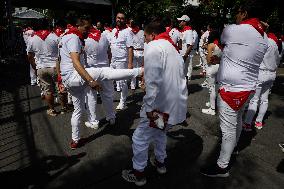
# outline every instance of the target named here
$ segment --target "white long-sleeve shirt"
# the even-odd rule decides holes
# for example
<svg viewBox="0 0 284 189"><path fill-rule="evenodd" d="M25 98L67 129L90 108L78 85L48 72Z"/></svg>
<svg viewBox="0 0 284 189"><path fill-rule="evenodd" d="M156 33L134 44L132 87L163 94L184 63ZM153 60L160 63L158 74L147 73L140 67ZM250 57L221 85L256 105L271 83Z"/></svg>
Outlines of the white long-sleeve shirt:
<svg viewBox="0 0 284 189"><path fill-rule="evenodd" d="M143 105L140 113L141 117L147 117L145 112L150 112L154 110L158 110L165 113L169 114L168 124L174 125L182 122L186 119L187 107L187 100L188 96L185 77L184 74L184 63L182 57L169 41L161 39L152 41L145 46L144 59L144 69L146 90L146 94L143 99Z"/></svg>
<svg viewBox="0 0 284 189"><path fill-rule="evenodd" d="M260 63L261 63L268 48L267 39L260 34L257 30L250 25L246 24L236 25L235 24L226 27L223 31L221 38L222 44L225 45L220 63L218 74L218 81L221 86L225 88L225 90L234 92L255 90L259 72Z"/></svg>

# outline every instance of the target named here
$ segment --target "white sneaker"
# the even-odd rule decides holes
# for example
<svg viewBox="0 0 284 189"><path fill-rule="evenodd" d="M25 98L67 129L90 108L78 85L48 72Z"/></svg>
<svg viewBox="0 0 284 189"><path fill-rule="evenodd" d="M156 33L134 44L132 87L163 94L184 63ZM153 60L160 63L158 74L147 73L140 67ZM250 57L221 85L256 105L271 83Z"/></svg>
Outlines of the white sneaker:
<svg viewBox="0 0 284 189"><path fill-rule="evenodd" d="M96 122L91 122L87 121L89 122L85 122L85 126L93 129L98 129L99 127L99 122L98 121Z"/></svg>
<svg viewBox="0 0 284 189"><path fill-rule="evenodd" d="M206 102L205 106L206 104L206 107L210 107L210 105L211 107L210 102Z"/></svg>
<svg viewBox="0 0 284 189"><path fill-rule="evenodd" d="M125 109L125 105L123 103L119 103L117 107L116 106L116 110L121 110Z"/></svg>
<svg viewBox="0 0 284 189"><path fill-rule="evenodd" d="M202 109L202 113L203 113L211 115L215 115L216 114L215 110L214 110L210 108L206 109Z"/></svg>
<svg viewBox="0 0 284 189"><path fill-rule="evenodd" d="M109 125L115 125L115 118L111 118L109 121Z"/></svg>

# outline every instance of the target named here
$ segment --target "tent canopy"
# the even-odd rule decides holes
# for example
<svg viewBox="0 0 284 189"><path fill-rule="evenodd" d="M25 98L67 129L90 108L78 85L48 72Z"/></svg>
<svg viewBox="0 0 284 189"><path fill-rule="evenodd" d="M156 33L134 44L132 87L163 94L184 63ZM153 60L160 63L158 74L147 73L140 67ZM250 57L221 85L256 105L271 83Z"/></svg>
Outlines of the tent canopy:
<svg viewBox="0 0 284 189"><path fill-rule="evenodd" d="M41 19L45 17L44 15L34 10L30 9L27 10L19 12L13 14L12 16L16 18L31 19Z"/></svg>

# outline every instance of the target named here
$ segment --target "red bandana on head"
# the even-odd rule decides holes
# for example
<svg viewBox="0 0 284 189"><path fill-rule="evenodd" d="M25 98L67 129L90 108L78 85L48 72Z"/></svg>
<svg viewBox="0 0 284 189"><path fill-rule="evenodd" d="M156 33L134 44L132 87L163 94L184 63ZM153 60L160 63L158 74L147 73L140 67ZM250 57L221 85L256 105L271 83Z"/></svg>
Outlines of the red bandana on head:
<svg viewBox="0 0 284 189"><path fill-rule="evenodd" d="M64 31L61 27L57 27L58 28L55 28L54 32L59 38L64 32Z"/></svg>
<svg viewBox="0 0 284 189"><path fill-rule="evenodd" d="M254 27L262 36L264 35L264 31L263 27L260 22L258 18L252 18L245 20L240 23L241 24L248 24Z"/></svg>
<svg viewBox="0 0 284 189"><path fill-rule="evenodd" d="M136 27L133 27L132 30L133 33L136 34L140 31L140 29L137 25Z"/></svg>
<svg viewBox="0 0 284 189"><path fill-rule="evenodd" d="M116 26L117 32L116 30L115 37L117 38L120 31L121 31L127 28L127 26L126 25L122 26L118 27L120 26Z"/></svg>
<svg viewBox="0 0 284 189"><path fill-rule="evenodd" d="M109 31L112 32L112 28L110 27L105 27L104 29Z"/></svg>
<svg viewBox="0 0 284 189"><path fill-rule="evenodd" d="M269 33L268 32L267 37L275 41L278 47L281 45L281 41L279 40L278 39L274 33Z"/></svg>
<svg viewBox="0 0 284 189"><path fill-rule="evenodd" d="M90 30L88 36L88 37L93 39L98 42L100 40L101 36L101 31L97 29L93 28L91 29Z"/></svg>
<svg viewBox="0 0 284 189"><path fill-rule="evenodd" d="M46 30L41 30L37 31L33 34L36 35L42 39L43 40L45 40L50 33L50 31Z"/></svg>
<svg viewBox="0 0 284 189"><path fill-rule="evenodd" d="M156 36L155 37L154 41L155 40L163 39L169 41L175 48L179 53L179 49L178 48L174 43L170 37L168 33L165 32L160 34Z"/></svg>
<svg viewBox="0 0 284 189"><path fill-rule="evenodd" d="M82 33L78 30L79 29L73 26L72 27L71 26L66 34L73 34L77 35L80 39L81 40L83 41L84 39Z"/></svg>
<svg viewBox="0 0 284 189"><path fill-rule="evenodd" d="M184 32L188 30L192 30L193 29L189 26L185 26L180 32Z"/></svg>

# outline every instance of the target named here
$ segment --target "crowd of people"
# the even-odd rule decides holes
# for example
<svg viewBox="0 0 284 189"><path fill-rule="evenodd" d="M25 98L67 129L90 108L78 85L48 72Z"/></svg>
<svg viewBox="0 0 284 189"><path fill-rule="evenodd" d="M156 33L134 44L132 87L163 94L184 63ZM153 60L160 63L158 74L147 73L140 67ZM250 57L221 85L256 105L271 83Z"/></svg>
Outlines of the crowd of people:
<svg viewBox="0 0 284 189"><path fill-rule="evenodd" d="M106 23L103 27L101 22L94 26L91 19L85 16L80 17L66 25L56 25L51 31L48 23L44 22L32 28L26 28L24 32L24 38L27 48L27 54L30 66L31 85L39 85L41 89L41 95L48 105L47 115L52 116L73 111L71 119L72 137L70 148L74 150L81 147L85 142L80 136L80 126L83 113L87 112L87 119L84 124L89 128L98 129L99 123L96 113L97 95L100 94L106 114L106 119L110 125L116 124L114 105L113 100L114 90L120 93L120 100L116 110L121 111L127 108L126 103L129 88L133 91L138 88L142 88L145 92L143 103L140 113L140 121L132 136L133 161L133 169L122 171L122 177L129 182L133 182L139 186L146 184L146 178L144 170L147 165L149 143L154 142L155 159L150 159L151 164L156 167L158 173L164 175L167 171L165 163L167 138L166 133L174 126L186 120L188 93L188 85L191 81L193 66L193 57L198 53L200 60L201 74L205 79L201 86L209 88L209 99L201 113L215 116L218 109L222 139L220 154L216 163L200 170L203 175L214 177L228 177L230 157L234 153L238 153L238 141L242 130L250 132L253 126L260 130L264 125L263 119L268 107L268 95L276 76L276 71L283 53L283 41L276 31L266 23L264 18L260 15L262 7L255 1L249 0L236 11L236 24L226 26L221 33L220 29L208 24L206 31L197 32L190 24L190 18L187 14L175 19L154 19L143 28L134 20L127 21L124 13L120 12L116 14L116 27L112 28ZM58 93L61 105L61 112L55 110L54 97ZM259 109L255 123L253 120L259 104ZM247 112L243 123L242 118L247 106ZM174 27L176 21L178 26Z"/></svg>

